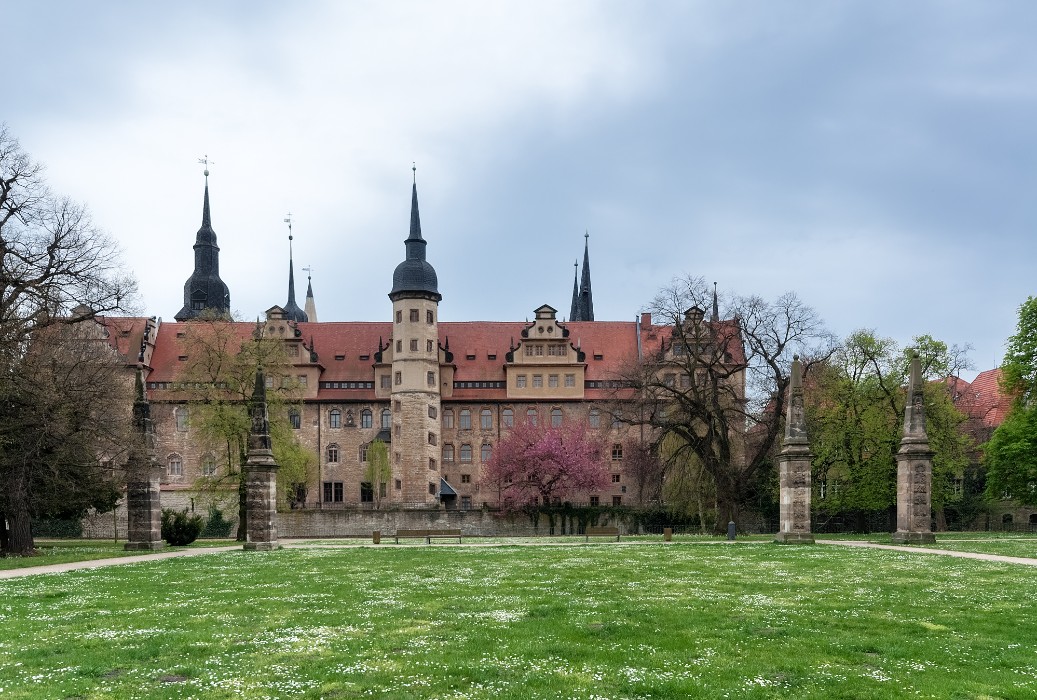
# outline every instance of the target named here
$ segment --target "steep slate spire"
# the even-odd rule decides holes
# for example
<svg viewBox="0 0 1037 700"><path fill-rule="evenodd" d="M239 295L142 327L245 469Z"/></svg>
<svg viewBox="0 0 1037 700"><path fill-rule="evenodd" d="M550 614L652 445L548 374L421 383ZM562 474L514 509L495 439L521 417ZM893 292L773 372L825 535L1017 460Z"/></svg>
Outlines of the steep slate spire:
<svg viewBox="0 0 1037 700"><path fill-rule="evenodd" d="M309 321L314 323L318 321L312 287L311 273L311 268L303 268L307 273L308 283L304 310Z"/></svg>
<svg viewBox="0 0 1037 700"><path fill-rule="evenodd" d="M580 315L579 289L578 286L578 261L574 261L574 280L571 307L569 315L569 321L577 321L581 320Z"/></svg>
<svg viewBox="0 0 1037 700"><path fill-rule="evenodd" d="M431 298L438 302L442 297L438 290L438 280L435 270L426 260L426 250L427 242L422 238L418 205L415 173L415 180L412 189L412 198L409 236L405 241L406 254L405 260L398 265L394 272L392 289L389 294L390 300L405 295Z"/></svg>
<svg viewBox="0 0 1037 700"><path fill-rule="evenodd" d="M195 318L207 310L226 315L230 311L229 289L219 276L219 249L211 221L208 184L207 180L209 173L207 168L204 172L206 178L203 201L202 224L196 235L196 241L194 245L195 263L193 272L184 286L184 307L173 317L178 321L185 321Z"/></svg>
<svg viewBox="0 0 1037 700"><path fill-rule="evenodd" d="M289 265L288 301L284 307L285 317L289 320L297 322L305 322L309 320L307 314L297 305L295 297L294 274L294 270L292 248L292 243L293 237L291 232L292 228L291 213L284 221L289 224L289 249L290 247Z"/></svg>
<svg viewBox="0 0 1037 700"><path fill-rule="evenodd" d="M585 233L585 249L580 288L579 292L580 298L580 321L593 321L594 317L589 260L589 233Z"/></svg>
<svg viewBox="0 0 1037 700"><path fill-rule="evenodd" d="M719 309L718 305L717 284L718 283L714 282L714 288L712 302L712 311L711 322L715 323L719 322Z"/></svg>

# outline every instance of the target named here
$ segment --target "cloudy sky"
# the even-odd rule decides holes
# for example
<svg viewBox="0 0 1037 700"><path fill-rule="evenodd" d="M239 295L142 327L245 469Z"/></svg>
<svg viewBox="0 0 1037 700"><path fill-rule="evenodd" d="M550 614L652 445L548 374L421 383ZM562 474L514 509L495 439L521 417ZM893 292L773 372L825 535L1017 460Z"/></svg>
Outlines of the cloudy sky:
<svg viewBox="0 0 1037 700"><path fill-rule="evenodd" d="M293 213L296 269L310 265L320 320L389 320L391 272L403 256L409 213L412 162L416 162L423 232L440 281L442 320L523 320L545 302L568 314L575 262L589 232L597 319L631 319L672 278L686 273L717 281L722 292L774 297L792 289L841 336L863 327L904 342L922 332L973 349L978 370L997 365L1020 303L1037 290L1037 41L1037 4L1021 1L666 2L339 2L187 1L164 3L3 0L5 72L0 117L29 153L46 164L53 189L88 203L96 222L116 236L142 290L141 309L169 320L181 308L201 214L203 155L210 157L212 216L233 308L245 319L287 299L287 213Z"/></svg>

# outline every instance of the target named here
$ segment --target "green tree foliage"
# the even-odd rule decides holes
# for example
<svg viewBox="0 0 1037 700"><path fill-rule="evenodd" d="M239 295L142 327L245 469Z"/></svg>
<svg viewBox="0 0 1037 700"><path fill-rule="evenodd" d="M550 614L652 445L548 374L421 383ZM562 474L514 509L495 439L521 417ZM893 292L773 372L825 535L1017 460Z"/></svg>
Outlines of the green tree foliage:
<svg viewBox="0 0 1037 700"><path fill-rule="evenodd" d="M392 476L392 472L387 445L382 441L377 439L368 445L367 456L368 464L365 471L365 480L372 485L375 507L380 509L381 501L381 484L387 484Z"/></svg>
<svg viewBox="0 0 1037 700"><path fill-rule="evenodd" d="M244 324L229 322L222 315L205 314L186 324L181 349L188 358L184 373L179 379L180 387L191 400L190 428L203 446L216 456L217 467L215 475L203 478L198 485L215 493L237 487L239 508L238 540L245 539L245 487L243 467L247 460L248 437L251 426L249 411L257 370L261 366L272 385L267 394L267 399L274 456L279 465L278 486L280 503L291 506L299 500L301 486L306 486L317 459L300 445L290 424L289 411L296 405L293 401L298 388L292 378L291 367L283 339L263 337L259 324L253 332L243 333Z"/></svg>
<svg viewBox="0 0 1037 700"><path fill-rule="evenodd" d="M1037 505L1037 403L1034 398L1037 387L1037 298L1029 297L1020 307L1016 333L1008 339L1006 355L1002 368L1002 390L1015 397L1012 408L1004 421L995 431L991 439L984 447L984 462L987 470L986 495L992 499L1009 496L1026 505Z"/></svg>
<svg viewBox="0 0 1037 700"><path fill-rule="evenodd" d="M896 503L896 455L902 438L906 381L909 367L909 352L891 339L878 336L873 330L859 330L849 336L827 362L812 367L806 382L808 432L815 457L813 463L814 481L825 484L824 497L814 502L822 512L833 513L882 511ZM943 379L967 367L966 350L949 346L928 336L918 336L913 344L922 361L928 437L933 453L933 507L940 525L945 504L958 498L953 485L967 467L971 441L960 429L966 418L954 406Z"/></svg>

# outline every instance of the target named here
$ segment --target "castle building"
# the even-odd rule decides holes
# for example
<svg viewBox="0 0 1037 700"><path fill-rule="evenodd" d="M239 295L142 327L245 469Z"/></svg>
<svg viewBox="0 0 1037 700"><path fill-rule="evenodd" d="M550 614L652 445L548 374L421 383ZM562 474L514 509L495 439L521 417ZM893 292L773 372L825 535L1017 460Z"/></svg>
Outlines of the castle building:
<svg viewBox="0 0 1037 700"><path fill-rule="evenodd" d="M624 443L641 430L615 421L610 406L623 393L616 376L644 356L665 356L674 336L671 326L653 325L650 313L631 321L594 320L589 258L589 236L585 236L582 278L574 286L570 320L559 320L556 310L545 303L534 310L533 321L483 321L439 322L439 305L444 302L421 229L416 182L412 186L410 229L404 244L404 258L393 271L386 322L318 321L309 279L304 311L295 304L294 268L290 249L288 302L270 308L261 324L210 319L228 313L230 293L218 274L218 249L211 225L208 184L206 180L202 225L195 244L195 269L184 288L184 307L170 324L147 318L110 320L128 364L144 366L159 459L165 466L164 491L192 491L203 478L217 478L236 465L237 451L206 436L195 419L206 409L196 390L204 382L190 371L213 346L235 355L259 334L281 341L288 361L282 377L267 377L268 386L290 386L293 399L282 408L299 443L315 457L316 467L304 490L289 496L297 507L362 507L377 500L398 507L469 509L497 505L497 492L482 476L498 441L518 421L555 426L578 420L605 435L612 482L602 492L585 494L585 504L638 505L639 488L624 462ZM387 443L392 477L380 484L369 483L367 451L376 439ZM741 361L741 344L731 345L732 363ZM208 333L209 346L199 345L199 333ZM132 348L141 348L134 363Z"/></svg>

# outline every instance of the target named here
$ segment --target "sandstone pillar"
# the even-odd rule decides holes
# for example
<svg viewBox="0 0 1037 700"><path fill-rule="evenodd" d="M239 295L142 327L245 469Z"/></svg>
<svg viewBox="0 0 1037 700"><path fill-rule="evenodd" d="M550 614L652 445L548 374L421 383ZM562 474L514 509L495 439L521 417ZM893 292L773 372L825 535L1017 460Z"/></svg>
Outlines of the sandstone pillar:
<svg viewBox="0 0 1037 700"><path fill-rule="evenodd" d="M127 464L127 540L124 550L157 550L164 547L161 532L161 507L160 484L161 468L155 457L155 442L152 422L150 418L150 406L144 394L142 372L138 367L135 381L136 395L133 408L134 430L134 444L131 448Z"/></svg>
<svg viewBox="0 0 1037 700"><path fill-rule="evenodd" d="M895 544L926 544L936 542L931 527L932 452L929 445L925 424L924 396L919 356L916 351L912 358L905 413L903 436L897 456L897 529L892 538Z"/></svg>
<svg viewBox="0 0 1037 700"><path fill-rule="evenodd" d="M796 355L793 360L789 402L787 410L785 434L779 460L780 500L780 516L779 531L773 540L778 543L791 544L813 544L814 540L811 530L811 468L813 455L810 450L805 426L804 403L802 380L802 365Z"/></svg>
<svg viewBox="0 0 1037 700"><path fill-rule="evenodd" d="M252 425L250 429L248 459L244 467L246 488L246 537L245 550L270 550L278 548L275 520L276 514L276 482L278 466L273 458L265 393L265 377L261 367L257 373L251 408Z"/></svg>

